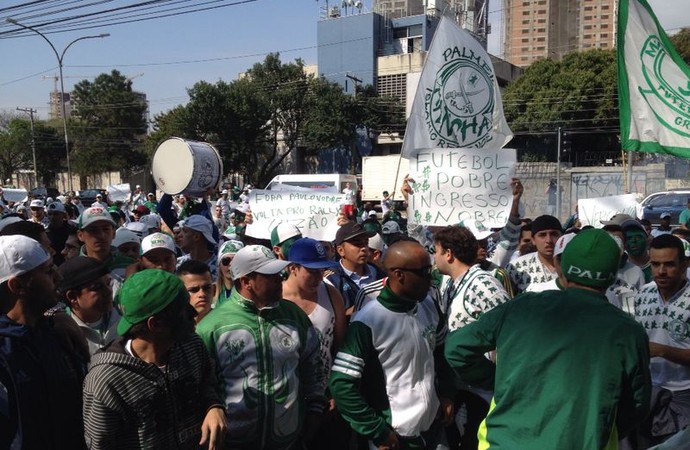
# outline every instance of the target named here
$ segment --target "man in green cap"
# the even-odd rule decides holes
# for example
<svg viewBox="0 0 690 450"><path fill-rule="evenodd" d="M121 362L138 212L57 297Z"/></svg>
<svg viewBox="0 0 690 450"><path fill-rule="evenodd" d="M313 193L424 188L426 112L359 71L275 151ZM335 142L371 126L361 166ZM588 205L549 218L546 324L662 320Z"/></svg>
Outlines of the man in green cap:
<svg viewBox="0 0 690 450"><path fill-rule="evenodd" d="M223 405L215 390L216 379L210 358L201 340L194 332L194 310L189 304L189 297L183 283L173 274L159 269L147 269L128 277L120 292L120 305L123 313L117 328L121 336L95 354L84 383L83 396L84 427L87 446L91 449L133 449L156 448L195 449L207 445L209 449L220 449L227 428Z"/></svg>
<svg viewBox="0 0 690 450"><path fill-rule="evenodd" d="M617 449L617 441L641 423L648 413L651 391L648 340L643 328L631 317L608 302L603 292L615 280L619 259L619 247L611 236L603 230L591 229L579 233L567 244L561 258L562 275L559 281L565 290L522 295L485 313L477 320L451 333L446 342L446 359L465 383L495 390L491 408L478 433L481 448L536 449L579 448L586 449ZM484 357L485 353L497 349L497 364Z"/></svg>

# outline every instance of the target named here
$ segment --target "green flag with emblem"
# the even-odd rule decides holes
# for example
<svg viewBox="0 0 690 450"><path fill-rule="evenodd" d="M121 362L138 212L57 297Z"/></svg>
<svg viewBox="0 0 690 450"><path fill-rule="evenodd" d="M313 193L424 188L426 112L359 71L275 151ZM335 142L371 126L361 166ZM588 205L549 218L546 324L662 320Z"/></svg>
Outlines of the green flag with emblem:
<svg viewBox="0 0 690 450"><path fill-rule="evenodd" d="M618 15L618 82L621 136L621 145L624 150L668 154L690 159L690 70L674 48L646 0L620 0Z"/></svg>

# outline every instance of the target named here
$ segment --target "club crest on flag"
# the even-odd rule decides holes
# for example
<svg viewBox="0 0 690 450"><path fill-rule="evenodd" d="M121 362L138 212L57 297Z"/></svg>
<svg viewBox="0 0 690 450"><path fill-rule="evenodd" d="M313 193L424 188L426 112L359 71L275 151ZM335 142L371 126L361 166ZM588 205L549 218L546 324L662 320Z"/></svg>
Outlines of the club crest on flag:
<svg viewBox="0 0 690 450"><path fill-rule="evenodd" d="M438 71L432 88L428 88L425 97L425 107L428 130L431 140L436 141L437 147L480 147L492 139L491 135L494 109L494 76L491 63L464 46L457 46L443 50L444 64Z"/></svg>
<svg viewBox="0 0 690 450"><path fill-rule="evenodd" d="M621 145L624 150L657 153L665 153L690 159L690 70L677 53L646 0L621 0L618 14L618 82L621 137Z"/></svg>
<svg viewBox="0 0 690 450"><path fill-rule="evenodd" d="M690 81L687 82L687 86L676 86L666 80L675 74L671 75L666 73L676 71L678 67L671 58L658 36L650 36L644 43L640 57L644 76L649 89L639 88L640 92L652 109L657 118L672 131L686 137L690 137ZM672 123L668 123L666 117L674 117Z"/></svg>
<svg viewBox="0 0 690 450"><path fill-rule="evenodd" d="M513 135L505 120L500 92L491 60L485 49L470 34L451 19L442 16L426 56L408 119L401 153L402 157L410 158L416 150L435 148L501 148L512 139Z"/></svg>

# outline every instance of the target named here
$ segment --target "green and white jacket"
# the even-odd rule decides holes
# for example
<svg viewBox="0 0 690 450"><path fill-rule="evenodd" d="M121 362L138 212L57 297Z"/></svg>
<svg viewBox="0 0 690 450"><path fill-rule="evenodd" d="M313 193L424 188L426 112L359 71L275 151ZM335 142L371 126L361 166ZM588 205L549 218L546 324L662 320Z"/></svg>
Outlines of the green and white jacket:
<svg viewBox="0 0 690 450"><path fill-rule="evenodd" d="M392 430L404 437L415 438L430 427L435 418L440 404L436 389L436 375L434 353L437 348L442 350L446 328L438 307L429 296L420 303L399 297L386 285L375 302L369 302L356 315L348 328L344 342L335 359L330 378L330 390L340 412L356 432L370 439L376 444Z"/></svg>
<svg viewBox="0 0 690 450"><path fill-rule="evenodd" d="M218 373L219 392L224 401L229 425L226 440L232 448L258 448L287 449L299 439L306 411L318 413L322 411L325 403L324 386L317 334L306 314L295 304L281 299L269 307L258 309L254 302L242 296L233 289L230 298L210 312L197 326L197 330L215 362Z"/></svg>

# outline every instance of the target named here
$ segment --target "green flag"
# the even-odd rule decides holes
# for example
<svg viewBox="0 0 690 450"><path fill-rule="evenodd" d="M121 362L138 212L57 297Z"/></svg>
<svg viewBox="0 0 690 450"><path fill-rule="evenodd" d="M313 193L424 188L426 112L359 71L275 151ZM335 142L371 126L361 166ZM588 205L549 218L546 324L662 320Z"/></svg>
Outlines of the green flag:
<svg viewBox="0 0 690 450"><path fill-rule="evenodd" d="M618 23L618 83L620 116L621 142L623 150L657 153L664 153L690 159L690 69L678 54L657 20L646 0L620 0Z"/></svg>

